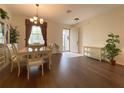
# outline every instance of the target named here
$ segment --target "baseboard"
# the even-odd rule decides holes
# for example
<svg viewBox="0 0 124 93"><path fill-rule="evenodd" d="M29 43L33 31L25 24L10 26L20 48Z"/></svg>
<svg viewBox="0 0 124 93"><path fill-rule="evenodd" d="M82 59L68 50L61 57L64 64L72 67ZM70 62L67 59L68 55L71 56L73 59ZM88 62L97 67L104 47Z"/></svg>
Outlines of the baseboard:
<svg viewBox="0 0 124 93"><path fill-rule="evenodd" d="M114 66L118 65L119 66L124 67L124 64L121 64L116 62L116 65ZM103 62L107 63L111 65L111 63L107 61L102 59L101 62ZM94 58L86 56L84 56L90 58L91 59L99 61L99 59Z"/></svg>

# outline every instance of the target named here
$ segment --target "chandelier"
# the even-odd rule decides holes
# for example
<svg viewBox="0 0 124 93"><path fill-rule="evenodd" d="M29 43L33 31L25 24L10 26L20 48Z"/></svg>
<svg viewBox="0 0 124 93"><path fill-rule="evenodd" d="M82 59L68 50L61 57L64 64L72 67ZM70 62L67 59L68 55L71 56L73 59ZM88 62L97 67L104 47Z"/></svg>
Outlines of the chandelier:
<svg viewBox="0 0 124 93"><path fill-rule="evenodd" d="M36 12L36 16L35 16L31 18L30 17L30 22L34 23L35 24L43 24L44 21L42 17L41 19L38 15L38 10L39 4L36 4L37 9Z"/></svg>

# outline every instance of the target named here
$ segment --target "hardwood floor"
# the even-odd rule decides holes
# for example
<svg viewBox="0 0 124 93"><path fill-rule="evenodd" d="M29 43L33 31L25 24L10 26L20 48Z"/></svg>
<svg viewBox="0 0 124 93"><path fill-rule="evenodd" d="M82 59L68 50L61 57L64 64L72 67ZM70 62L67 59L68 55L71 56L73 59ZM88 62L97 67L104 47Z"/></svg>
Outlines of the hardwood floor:
<svg viewBox="0 0 124 93"><path fill-rule="evenodd" d="M101 88L110 87L124 87L124 66L118 66L120 65L112 66L109 64L104 62L100 62L96 60L89 58L80 56L76 56L73 54L65 53L61 55L59 54L57 54L52 56L52 68L50 72L48 69L45 69L45 72L43 77L42 78L41 71L38 67L32 68L32 70L30 76L30 80L27 80L26 73L26 68L25 66L21 67L21 74L19 78L17 75L17 71L15 67L14 70L11 74L10 69L9 65L7 68L0 72L0 87L11 87L9 88L15 87L22 88L20 87L27 88L39 88L37 87L45 88L43 87L52 88L50 87L59 88L71 88L69 87L76 88L81 88L88 87L86 88L93 87L103 87Z"/></svg>

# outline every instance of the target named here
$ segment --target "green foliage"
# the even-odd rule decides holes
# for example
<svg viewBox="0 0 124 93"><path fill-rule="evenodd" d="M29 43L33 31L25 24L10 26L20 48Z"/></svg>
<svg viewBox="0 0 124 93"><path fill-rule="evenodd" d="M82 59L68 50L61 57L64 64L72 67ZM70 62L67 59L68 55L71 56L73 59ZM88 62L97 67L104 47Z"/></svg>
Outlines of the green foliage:
<svg viewBox="0 0 124 93"><path fill-rule="evenodd" d="M8 13L1 8L0 9L0 17L3 19L9 19Z"/></svg>
<svg viewBox="0 0 124 93"><path fill-rule="evenodd" d="M14 27L10 26L10 42L11 44L16 43L17 43L17 42L19 38L19 32L17 31L17 27Z"/></svg>
<svg viewBox="0 0 124 93"><path fill-rule="evenodd" d="M106 44L104 48L105 53L105 57L110 61L114 61L114 58L118 55L120 54L118 53L122 51L118 48L117 49L117 44L121 43L120 42L119 37L119 35L115 35L112 33L110 34L108 34L108 39L106 40Z"/></svg>

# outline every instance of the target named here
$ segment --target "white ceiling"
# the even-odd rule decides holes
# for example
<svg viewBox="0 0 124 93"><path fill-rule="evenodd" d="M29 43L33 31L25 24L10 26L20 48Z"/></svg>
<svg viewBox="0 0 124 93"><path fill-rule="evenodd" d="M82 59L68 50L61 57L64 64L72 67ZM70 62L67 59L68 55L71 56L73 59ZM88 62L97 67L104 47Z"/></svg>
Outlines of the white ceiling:
<svg viewBox="0 0 124 93"><path fill-rule="evenodd" d="M99 4L40 4L39 9L39 16L44 18L45 19L46 19L58 22L63 24L67 24L71 25L76 23L73 19L76 17L80 18L80 21L82 21L94 16L98 15L102 13L110 10L119 6L121 5L113 5L105 4L107 5L101 4L103 5ZM34 16L36 13L36 7L34 3L34 5L32 4L7 4L9 5L5 5L10 9L10 11L17 15L21 15L25 16L30 17ZM70 13L66 13L67 10L72 10L72 12Z"/></svg>

